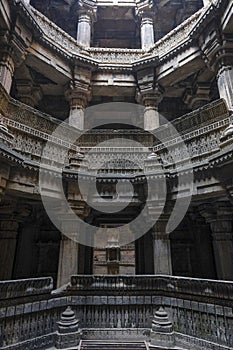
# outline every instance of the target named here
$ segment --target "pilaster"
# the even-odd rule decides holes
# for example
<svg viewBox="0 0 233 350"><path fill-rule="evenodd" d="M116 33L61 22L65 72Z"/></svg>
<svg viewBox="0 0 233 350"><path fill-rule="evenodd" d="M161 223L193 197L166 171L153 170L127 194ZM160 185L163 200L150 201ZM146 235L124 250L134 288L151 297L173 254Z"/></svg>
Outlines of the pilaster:
<svg viewBox="0 0 233 350"><path fill-rule="evenodd" d="M232 217L233 211L231 207L227 203L223 202L217 202L214 204L203 205L200 209L201 215L205 217L207 223L209 223L211 228L213 241L213 246L217 276L219 279L226 280L233 280L233 244L232 221Z"/></svg>
<svg viewBox="0 0 233 350"><path fill-rule="evenodd" d="M16 249L18 233L19 225L22 222L32 213L29 207L22 206L13 204L12 205L8 204L2 204L0 207L0 280L5 280L12 279Z"/></svg>

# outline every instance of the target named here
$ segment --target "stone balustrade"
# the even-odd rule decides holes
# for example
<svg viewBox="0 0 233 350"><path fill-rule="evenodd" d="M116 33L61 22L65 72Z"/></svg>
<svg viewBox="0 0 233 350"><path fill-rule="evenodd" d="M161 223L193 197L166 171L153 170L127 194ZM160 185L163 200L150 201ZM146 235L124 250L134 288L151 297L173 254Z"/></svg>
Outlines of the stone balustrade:
<svg viewBox="0 0 233 350"><path fill-rule="evenodd" d="M90 174L99 169L99 164L105 164L105 173L112 174L125 174L140 173L144 167L144 163L153 146L153 150L161 159L162 164L168 169L174 167L174 162L177 164L184 160L184 148L181 141L185 142L190 158L194 164L202 160L206 160L220 149L221 137L225 129L230 125L232 118L223 99L217 100L172 122L177 131L171 133L171 128L165 124L158 128L154 134L141 130L91 130L87 131L82 134L65 123L64 122L61 130L52 135L53 131L59 126L61 122L49 116L10 98L7 107L4 112L4 116L1 117L1 122L8 127L9 131L13 134L12 148L30 160L40 162L46 141L50 143L45 156L48 160L53 159L54 163L67 165L70 157L79 152L86 154L89 162L89 170ZM142 145L142 147L125 147L124 142L125 138L136 142ZM109 154L113 156L114 165L111 169L109 162ZM109 147L102 147L97 145L110 140ZM72 145L69 139L74 137L77 141ZM160 141L156 141L156 134L157 136ZM117 141L114 145L115 138ZM153 170L153 166L149 170Z"/></svg>
<svg viewBox="0 0 233 350"><path fill-rule="evenodd" d="M127 66L139 63L145 59L149 59L152 57L156 56L161 59L180 46L184 45L184 43L190 40L190 34L206 10L207 9L203 8L197 12L161 39L157 41L153 47L147 52L141 49L123 49L101 48L84 48L73 38L35 9L31 7L28 15L31 15L38 25L43 34L43 40L47 42L51 46L62 52L63 55L71 57L76 55L84 59L90 59L98 64L123 65Z"/></svg>
<svg viewBox="0 0 233 350"><path fill-rule="evenodd" d="M233 323L232 304L233 286L232 282L205 280L158 275L152 276L71 276L71 281L68 287L50 293L50 279L38 279L4 282L0 283L0 349L18 350L29 348L45 350L55 345L57 323L65 309L70 306L79 320L82 331L82 339L109 339L117 341L120 337L124 340L136 339L140 341L145 340L149 342L151 325L154 313L162 305L168 314L173 326L175 334L176 346L186 349L231 349L233 345L232 327ZM12 284L15 288L18 293L12 293ZM39 293L33 292L39 284ZM7 295L6 290L10 291Z"/></svg>
<svg viewBox="0 0 233 350"><path fill-rule="evenodd" d="M190 40L190 35L193 29L197 24L202 15L205 10L206 9L202 8L193 15L183 22L178 26L162 38L156 42L154 46L149 50L150 53L156 55L161 59L166 55L173 51L175 48L176 50L181 46L187 41Z"/></svg>
<svg viewBox="0 0 233 350"><path fill-rule="evenodd" d="M18 280L4 281L0 281L0 300L11 299L23 297L28 296L32 296L44 294L50 294L53 288L53 281L51 277L46 278L25 279L17 281Z"/></svg>
<svg viewBox="0 0 233 350"><path fill-rule="evenodd" d="M54 46L64 54L64 55L72 57L75 54L77 54L81 52L83 48L80 45L77 41L59 27L45 16L34 8L32 7L31 6L30 11L34 20L35 20L43 34L43 39L50 43L50 46Z"/></svg>

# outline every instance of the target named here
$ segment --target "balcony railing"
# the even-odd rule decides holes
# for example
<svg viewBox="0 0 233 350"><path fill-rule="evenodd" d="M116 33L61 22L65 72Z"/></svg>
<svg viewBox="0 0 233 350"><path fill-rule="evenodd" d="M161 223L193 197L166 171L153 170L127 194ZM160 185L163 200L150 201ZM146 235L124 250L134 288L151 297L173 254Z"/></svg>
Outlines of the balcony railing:
<svg viewBox="0 0 233 350"><path fill-rule="evenodd" d="M37 279L0 282L0 348L9 350L38 349L45 349L54 346L57 326L61 314L69 304L80 321L80 326L83 332L83 339L105 339L109 336L116 341L121 337L128 339L149 340L152 320L154 313L161 305L166 310L173 324L177 346L188 349L209 349L220 350L233 349L233 315L232 311L233 303L233 283L224 281L203 280L170 276L71 276L71 282L67 288L51 292L51 279Z"/></svg>

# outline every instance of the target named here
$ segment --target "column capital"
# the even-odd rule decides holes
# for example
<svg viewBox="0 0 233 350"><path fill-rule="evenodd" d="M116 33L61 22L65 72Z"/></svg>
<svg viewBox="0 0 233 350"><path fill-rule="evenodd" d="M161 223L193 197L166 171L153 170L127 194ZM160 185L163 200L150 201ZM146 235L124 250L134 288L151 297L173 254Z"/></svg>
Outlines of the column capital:
<svg viewBox="0 0 233 350"><path fill-rule="evenodd" d="M35 86L32 81L31 81L28 79L21 79L16 81L18 82L16 83L17 87L17 98L22 102L32 107L38 106L37 105L42 98L43 96L42 90L41 90L40 86Z"/></svg>
<svg viewBox="0 0 233 350"><path fill-rule="evenodd" d="M204 217L207 223L212 223L224 221L232 221L232 218L233 210L229 204L228 202L223 201L221 202L210 203L199 205L199 210L200 214Z"/></svg>
<svg viewBox="0 0 233 350"><path fill-rule="evenodd" d="M87 106L90 99L90 95L91 95L90 91L86 91L79 88L71 88L69 87L65 92L65 98L69 101L71 110L72 108L81 109L85 109Z"/></svg>
<svg viewBox="0 0 233 350"><path fill-rule="evenodd" d="M201 107L208 103L210 100L210 91L211 85L210 83L202 82L196 82L194 86L186 89L183 98L184 103L188 105L189 108L193 110Z"/></svg>
<svg viewBox="0 0 233 350"><path fill-rule="evenodd" d="M153 16L153 9L154 5L153 0L136 0L136 15L140 16L142 18L152 18Z"/></svg>
<svg viewBox="0 0 233 350"><path fill-rule="evenodd" d="M77 11L79 18L82 16L86 16L92 21L96 19L96 17L97 7L95 2L90 0L81 0L78 2Z"/></svg>
<svg viewBox="0 0 233 350"><path fill-rule="evenodd" d="M164 89L163 91L162 87L157 84L157 85L152 91L147 93L143 93L141 97L143 104L145 107L146 108L151 108L158 109L158 106L161 101L162 101L163 97Z"/></svg>

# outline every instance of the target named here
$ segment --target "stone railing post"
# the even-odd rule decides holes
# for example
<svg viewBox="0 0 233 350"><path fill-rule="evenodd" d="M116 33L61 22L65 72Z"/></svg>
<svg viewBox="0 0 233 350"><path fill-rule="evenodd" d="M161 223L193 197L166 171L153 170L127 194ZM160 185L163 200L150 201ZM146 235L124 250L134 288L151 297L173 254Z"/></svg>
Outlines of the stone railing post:
<svg viewBox="0 0 233 350"><path fill-rule="evenodd" d="M56 334L56 349L65 349L78 346L81 338L81 332L79 328L79 321L76 317L73 311L70 307L66 307L68 308L62 313L60 321L57 323L58 327L58 330Z"/></svg>
<svg viewBox="0 0 233 350"><path fill-rule="evenodd" d="M175 345L175 336L172 323L169 319L167 312L165 311L163 307L160 307L158 311L156 311L154 317L152 321L152 327L150 336L151 338L150 345L155 346L160 348L160 347L168 349L174 349Z"/></svg>

